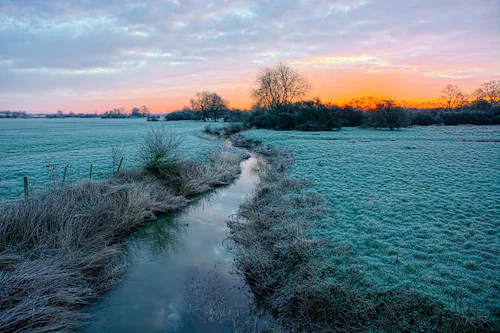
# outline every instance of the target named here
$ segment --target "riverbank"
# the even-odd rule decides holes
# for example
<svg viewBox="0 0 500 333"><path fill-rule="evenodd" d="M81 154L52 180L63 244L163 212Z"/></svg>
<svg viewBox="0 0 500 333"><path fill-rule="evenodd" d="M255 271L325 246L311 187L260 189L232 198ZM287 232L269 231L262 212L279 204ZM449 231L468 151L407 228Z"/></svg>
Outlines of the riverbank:
<svg viewBox="0 0 500 333"><path fill-rule="evenodd" d="M480 132L471 127L455 128L425 128L433 132L421 137L418 128L393 134L388 131L365 131L350 129L344 133L315 133L264 131L243 132L244 139L262 143L269 164L254 197L242 206L237 216L230 221L232 248L236 256L236 268L243 275L264 308L274 313L279 323L286 328L318 332L368 331L381 332L408 331L443 332L494 332L498 327L498 294L494 289L499 276L494 274L499 244L495 241L498 216L494 199L496 191L484 189L495 185L493 180L487 182L477 177L477 164L482 164L482 177L492 177L495 163L488 154L498 143L478 141L471 143L463 140L495 135L497 128L483 128ZM467 182L453 183L435 190L439 183L436 175L449 180L462 174L470 174ZM443 158L443 152L461 156L473 154L475 164L456 164L453 158ZM458 189L452 196L445 192L453 186L474 186L476 192L482 190L483 195L476 197ZM455 200L443 206L440 201L465 194L474 204L462 204L462 200ZM412 171L411 167L430 168L435 172L412 172L413 181L400 175ZM380 184L386 200L373 204L378 197L375 190L368 187ZM427 184L426 192L409 188L404 184ZM437 197L423 205L424 194ZM443 274L440 279L427 281L432 274ZM392 198L396 195L402 202L400 208ZM447 207L445 215L436 211L439 207ZM453 173L444 168L451 164L455 165ZM243 146L249 144L241 138L236 141ZM380 209L384 217L372 216ZM411 204L417 204L420 209L408 209ZM467 249L461 246L467 238ZM406 191L400 197L398 189ZM290 158L293 149L296 159ZM412 199L413 192L420 200ZM429 240L432 244L421 248ZM418 152L423 160L416 159ZM355 182L348 187L345 182ZM435 179L429 187L429 179ZM394 168L396 161L400 167Z"/></svg>
<svg viewBox="0 0 500 333"><path fill-rule="evenodd" d="M162 214L178 210L188 204L190 195L202 193L219 186L228 184L236 178L240 171L240 161L249 156L240 150L221 146L202 159L183 157L170 151L161 150L156 144L170 144L171 140L164 141L157 135L153 135L154 142L145 142L151 154L143 159L146 166L127 172L118 173L108 180L70 183L49 192L31 196L27 200L5 203L0 208L0 327L1 332L27 331L34 332L73 331L82 326L85 315L79 309L109 289L122 270L123 238L138 226L155 218L157 214Z"/></svg>
<svg viewBox="0 0 500 333"><path fill-rule="evenodd" d="M237 179L228 186L221 187L195 198L188 206L178 212L170 213L140 227L126 239L127 270L113 289L105 294L94 305L86 307L84 311L91 314L89 325L82 330L83 333L106 332L110 333L137 332L162 333L166 332L175 333L209 332L220 333L251 332L269 332L267 318L262 318L253 312L253 296L237 274L233 273L233 256L222 246L228 234L228 229L225 222L227 217L237 211L239 207L252 193L260 178L254 169L262 162L254 156L241 162L241 172Z"/></svg>

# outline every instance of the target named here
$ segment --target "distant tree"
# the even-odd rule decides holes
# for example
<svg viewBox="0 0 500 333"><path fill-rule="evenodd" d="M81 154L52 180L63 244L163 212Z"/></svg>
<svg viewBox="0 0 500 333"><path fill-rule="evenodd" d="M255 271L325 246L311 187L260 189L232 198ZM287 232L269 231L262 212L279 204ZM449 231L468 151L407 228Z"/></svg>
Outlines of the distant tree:
<svg viewBox="0 0 500 333"><path fill-rule="evenodd" d="M335 105L329 105L322 103L320 99L317 97L307 101L294 103L294 107L296 114L296 119L297 129L308 131L328 131L341 128L340 114L341 108ZM279 127L282 129L291 129L293 118L284 118L282 112L280 115L280 122ZM289 128L283 128L282 123L283 123L291 127Z"/></svg>
<svg viewBox="0 0 500 333"><path fill-rule="evenodd" d="M400 106L396 106L395 101L391 100L385 100L378 104L376 110L372 111L372 126L376 128L388 128L391 130L398 129L409 125L409 119L407 111Z"/></svg>
<svg viewBox="0 0 500 333"><path fill-rule="evenodd" d="M439 97L444 101L444 107L449 111L455 108L461 107L466 104L466 95L459 89L457 85L448 85L443 88Z"/></svg>
<svg viewBox="0 0 500 333"><path fill-rule="evenodd" d="M477 89L471 94L471 98L472 98L478 101L481 100L485 100L486 96L486 94L484 90L480 88L478 89Z"/></svg>
<svg viewBox="0 0 500 333"><path fill-rule="evenodd" d="M143 117L143 115L140 109L136 107L133 107L131 111L131 117Z"/></svg>
<svg viewBox="0 0 500 333"><path fill-rule="evenodd" d="M277 113L284 110L286 106L302 99L311 88L309 81L298 72L284 62L280 62L272 67L266 67L260 70L255 81L255 86L252 90L252 96L257 103L263 107L267 107L273 110Z"/></svg>
<svg viewBox="0 0 500 333"><path fill-rule="evenodd" d="M140 110L143 116L148 116L150 115L150 111L149 111L148 107L144 106L142 106L141 105Z"/></svg>
<svg viewBox="0 0 500 333"><path fill-rule="evenodd" d="M484 92L484 98L488 100L491 106L492 107L499 106L500 104L500 80L492 80L488 82L487 82L482 85L482 89Z"/></svg>
<svg viewBox="0 0 500 333"><path fill-rule="evenodd" d="M201 120L205 121L211 117L212 117L215 123L217 121L218 117L222 116L224 112L228 110L228 101L223 99L224 98L213 92L203 91L197 93L194 98L191 99L191 106L192 110L200 114Z"/></svg>
<svg viewBox="0 0 500 333"><path fill-rule="evenodd" d="M363 96L359 97L356 97L352 99L345 105L356 109L368 110L372 110L376 109L379 103L382 102L382 99L378 97L374 96Z"/></svg>

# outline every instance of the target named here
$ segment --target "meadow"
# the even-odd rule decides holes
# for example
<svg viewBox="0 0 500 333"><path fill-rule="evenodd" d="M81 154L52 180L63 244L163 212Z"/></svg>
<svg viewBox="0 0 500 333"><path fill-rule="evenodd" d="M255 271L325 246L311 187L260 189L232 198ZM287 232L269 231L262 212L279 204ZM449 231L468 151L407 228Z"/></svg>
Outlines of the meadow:
<svg viewBox="0 0 500 333"><path fill-rule="evenodd" d="M91 161L104 169L111 154L111 148L117 137L123 139L117 143L133 142L137 153L137 168L122 169L111 176L112 169L100 181L91 181L87 178L61 184L61 176L43 185L44 190L36 190L23 200L7 200L0 204L0 332L65 332L79 330L87 316L79 310L110 289L125 269L124 254L124 239L140 226L155 219L157 215L180 210L188 204L193 196L233 182L240 174L240 162L249 156L245 151L223 146L220 142L204 140L196 136L204 124L193 122L172 124L151 129L132 122L109 123L104 120L78 122L73 130L62 125L69 123L56 123L48 132L42 121L37 128L28 128L32 123L8 123L12 126L18 124L18 138L14 135L16 131L2 132L2 173L7 174L14 169L32 170L35 176L40 175L44 162L56 163L74 161L77 154L87 161ZM22 152L13 149L20 143L29 149ZM26 161L17 168L13 161L22 161L22 155ZM19 127L24 129L39 140L31 138ZM94 129L101 124L101 132Z"/></svg>
<svg viewBox="0 0 500 333"><path fill-rule="evenodd" d="M334 132L313 132L252 130L241 133L244 138L262 142L265 146L278 146L293 152L295 157L287 175L297 179L307 178L313 181L313 186L307 190L312 194L319 194L325 198L324 214L308 223L311 238L329 245L319 249L317 260L320 264L315 276L327 276L333 272L355 272L360 279L352 283L361 291L368 291L374 297L387 294L392 290L408 290L440 304L447 310L498 322L500 315L500 277L498 273L500 249L500 126L425 126L393 131L347 128ZM343 255L331 256L331 247Z"/></svg>
<svg viewBox="0 0 500 333"><path fill-rule="evenodd" d="M23 177L28 176L32 190L42 190L53 182L61 183L65 167L69 164L67 175L67 180L88 179L91 163L93 167L93 179L101 178L112 173L113 157L113 147L119 155L124 157L122 170L131 169L138 166L137 151L143 136L149 129L163 126L168 130L183 136L182 154L189 157L195 157L207 152L215 147L216 143L198 138L196 134L202 131L205 125L201 122L186 121L170 122L148 122L144 119L10 119L0 120L0 200L20 198L23 192Z"/></svg>

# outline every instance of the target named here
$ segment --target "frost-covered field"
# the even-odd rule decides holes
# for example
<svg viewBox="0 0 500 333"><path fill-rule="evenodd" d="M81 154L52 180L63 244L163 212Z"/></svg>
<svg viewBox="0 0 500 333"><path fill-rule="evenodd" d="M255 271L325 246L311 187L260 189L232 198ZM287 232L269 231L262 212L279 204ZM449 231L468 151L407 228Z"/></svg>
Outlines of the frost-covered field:
<svg viewBox="0 0 500 333"><path fill-rule="evenodd" d="M168 129L183 136L182 152L187 155L196 156L213 148L215 143L195 137L197 133L203 130L205 124L201 122L186 121L166 122L148 122L144 119L2 119L0 123L0 201L20 197L23 192L23 177L28 175L30 184L37 189L45 188L52 177L61 182L65 165L70 164L67 179L72 180L89 177L89 165L93 164L93 178L98 178L112 172L112 147L116 147L124 151L124 167L131 168L137 165L137 150L144 134L152 127L164 126ZM51 176L47 166L53 170L54 176Z"/></svg>
<svg viewBox="0 0 500 333"><path fill-rule="evenodd" d="M417 127L396 131L385 131L345 128L338 132L312 132L253 130L243 133L245 137L259 140L268 145L277 145L295 151L295 160L291 168L291 176L312 178L315 182L314 189L327 198L327 211L322 221L315 221L314 236L336 245L345 245L349 250L349 258L354 261L371 290L383 292L395 288L407 288L423 293L458 311L469 311L488 316L500 317L500 142L475 142L500 138L500 126L449 126L443 127ZM340 262L332 265L352 265Z"/></svg>

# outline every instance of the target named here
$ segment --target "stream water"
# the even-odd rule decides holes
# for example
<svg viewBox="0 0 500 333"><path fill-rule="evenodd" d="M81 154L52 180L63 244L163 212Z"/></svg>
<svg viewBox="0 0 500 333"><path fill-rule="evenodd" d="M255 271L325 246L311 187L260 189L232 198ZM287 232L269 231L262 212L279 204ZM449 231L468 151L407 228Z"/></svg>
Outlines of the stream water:
<svg viewBox="0 0 500 333"><path fill-rule="evenodd" d="M229 232L225 222L228 216L235 213L239 207L252 192L259 180L254 170L258 159L254 156L241 163L242 171L240 176L232 185L221 188L201 197L181 212L168 215L146 225L131 236L127 243L127 255L128 267L124 276L114 289L109 292L95 305L86 310L92 314L90 323L83 332L184 332L253 332L266 328L266 321L256 316L251 309L251 297L245 285L237 275L231 273L232 265L232 255L224 248L223 243Z"/></svg>

